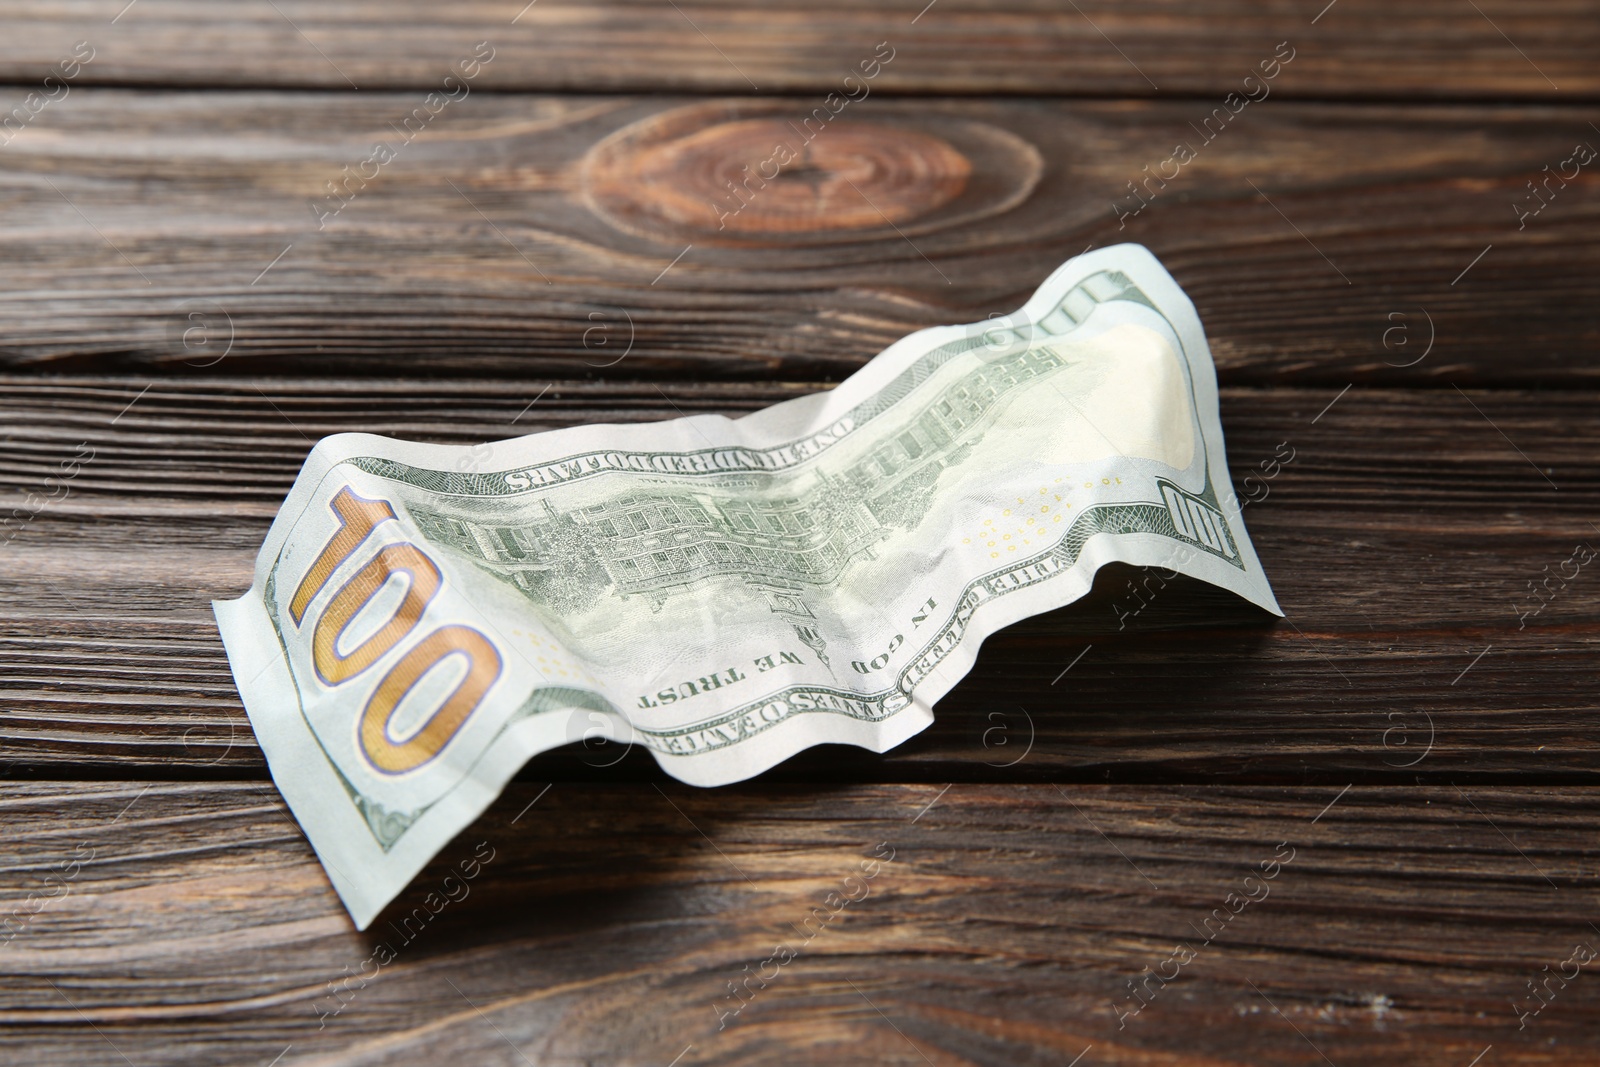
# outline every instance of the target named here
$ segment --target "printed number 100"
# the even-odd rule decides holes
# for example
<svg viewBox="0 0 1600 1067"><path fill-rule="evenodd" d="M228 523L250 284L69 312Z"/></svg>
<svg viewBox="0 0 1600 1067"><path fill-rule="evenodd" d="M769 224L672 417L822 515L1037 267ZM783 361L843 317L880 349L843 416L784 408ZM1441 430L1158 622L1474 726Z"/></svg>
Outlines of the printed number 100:
<svg viewBox="0 0 1600 1067"><path fill-rule="evenodd" d="M455 624L440 626L413 643L385 674L362 710L359 733L360 746L367 760L382 773L397 774L413 770L434 758L462 727L500 673L503 662L493 644L476 629ZM333 689L359 676L411 635L442 584L441 571L420 547L404 542L385 546L340 586L312 624L312 663L319 679ZM396 517L389 501L363 498L346 485L329 503L339 524L296 588L288 610L297 628L304 626L306 611L341 564L351 557L379 525ZM422 678L453 656L464 657L466 669L462 678L411 736L397 741L389 727L400 703ZM394 575L405 575L405 595L386 622L345 654L339 651L344 631Z"/></svg>

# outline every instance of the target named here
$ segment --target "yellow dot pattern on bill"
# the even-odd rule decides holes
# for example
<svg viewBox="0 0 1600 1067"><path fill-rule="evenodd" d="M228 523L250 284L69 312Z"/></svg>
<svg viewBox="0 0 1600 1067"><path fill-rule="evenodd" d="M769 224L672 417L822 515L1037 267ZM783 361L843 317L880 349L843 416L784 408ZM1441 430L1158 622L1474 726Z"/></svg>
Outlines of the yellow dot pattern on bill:
<svg viewBox="0 0 1600 1067"><path fill-rule="evenodd" d="M536 634L513 627L509 633L526 641L533 646L534 651L529 663L549 679L559 678L582 683L596 688L601 684L590 672L555 645Z"/></svg>
<svg viewBox="0 0 1600 1067"><path fill-rule="evenodd" d="M1061 521L1071 505L1063 494L1069 490L1060 487L1061 478L1056 478L1052 486L1041 486L1033 496L1019 496L1011 507L1002 508L999 515L983 519L980 529L962 538L963 545L975 544L989 551L990 558L999 558L1005 553L1012 553L1019 549L1048 543L1053 536L1046 532Z"/></svg>

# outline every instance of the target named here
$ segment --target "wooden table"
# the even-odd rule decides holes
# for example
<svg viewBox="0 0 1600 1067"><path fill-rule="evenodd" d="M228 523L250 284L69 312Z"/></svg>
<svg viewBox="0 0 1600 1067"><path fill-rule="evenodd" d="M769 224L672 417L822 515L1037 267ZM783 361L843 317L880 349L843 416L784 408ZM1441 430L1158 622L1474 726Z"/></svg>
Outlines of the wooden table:
<svg viewBox="0 0 1600 1067"><path fill-rule="evenodd" d="M1600 644L1600 423L1600 166L1574 147L1600 145L1600 5L1589 0L1235 1L565 0L467 2L18 0L0 18L6 118L0 151L1 492L12 517L1 554L0 1045L17 1064L1139 1064L1588 1064L1600 1059L1600 901L1595 892ZM1193 582L1133 598L1148 576L1108 570L1088 600L999 634L926 732L888 755L818 748L745 785L705 792L677 785L639 753L573 747L541 756L366 934L357 934L271 782L236 694L207 602L245 589L257 547L313 440L343 430L463 444L576 423L749 410L834 383L906 331L1011 310L1064 258L1125 240L1153 249L1197 303L1218 360L1225 431L1247 523L1288 618L1281 623ZM406 920L473 856L490 857L460 899ZM764 180L775 135L810 134L805 157ZM876 857L866 896L842 887Z"/></svg>

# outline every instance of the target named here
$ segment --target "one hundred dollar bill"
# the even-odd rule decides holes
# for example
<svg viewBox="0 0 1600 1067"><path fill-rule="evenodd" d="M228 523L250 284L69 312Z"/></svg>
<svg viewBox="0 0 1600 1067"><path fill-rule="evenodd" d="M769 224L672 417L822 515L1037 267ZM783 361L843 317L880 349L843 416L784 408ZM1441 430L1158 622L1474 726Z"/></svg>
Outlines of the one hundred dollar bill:
<svg viewBox="0 0 1600 1067"><path fill-rule="evenodd" d="M885 752L930 725L933 705L970 670L984 637L1018 620L1075 601L1107 562L1168 568L1220 586L1272 612L1279 611L1229 491L1213 364L1193 305L1147 249L1124 244L1070 259L1014 314L969 325L924 329L893 344L840 386L735 419L705 414L660 423L572 427L469 448L411 443L363 434L333 435L315 446L261 548L251 590L214 607L235 678L274 777L358 926L364 928L438 850L481 813L531 755L597 734L647 747L670 775L706 787L748 778L810 746L833 741Z"/></svg>

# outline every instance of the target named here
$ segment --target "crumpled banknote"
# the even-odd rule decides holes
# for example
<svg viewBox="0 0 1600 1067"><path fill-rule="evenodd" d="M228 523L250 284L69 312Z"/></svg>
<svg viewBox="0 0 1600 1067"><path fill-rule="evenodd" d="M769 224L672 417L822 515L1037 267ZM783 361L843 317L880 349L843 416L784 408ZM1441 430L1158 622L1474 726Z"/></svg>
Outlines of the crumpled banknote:
<svg viewBox="0 0 1600 1067"><path fill-rule="evenodd" d="M743 780L816 743L844 742L882 753L930 725L933 705L971 668L984 637L1017 620L1070 603L1088 591L1097 568L1112 562L1173 569L1279 611L1230 494L1212 360L1193 305L1147 249L1125 244L1076 257L1060 267L1016 314L918 332L898 341L837 387L735 419L705 414L658 423L569 427L469 449L341 433L315 446L262 546L249 592L214 606L235 679L273 775L356 922L363 929L437 851L483 811L530 756L595 733L647 747L669 775L702 787Z"/></svg>

